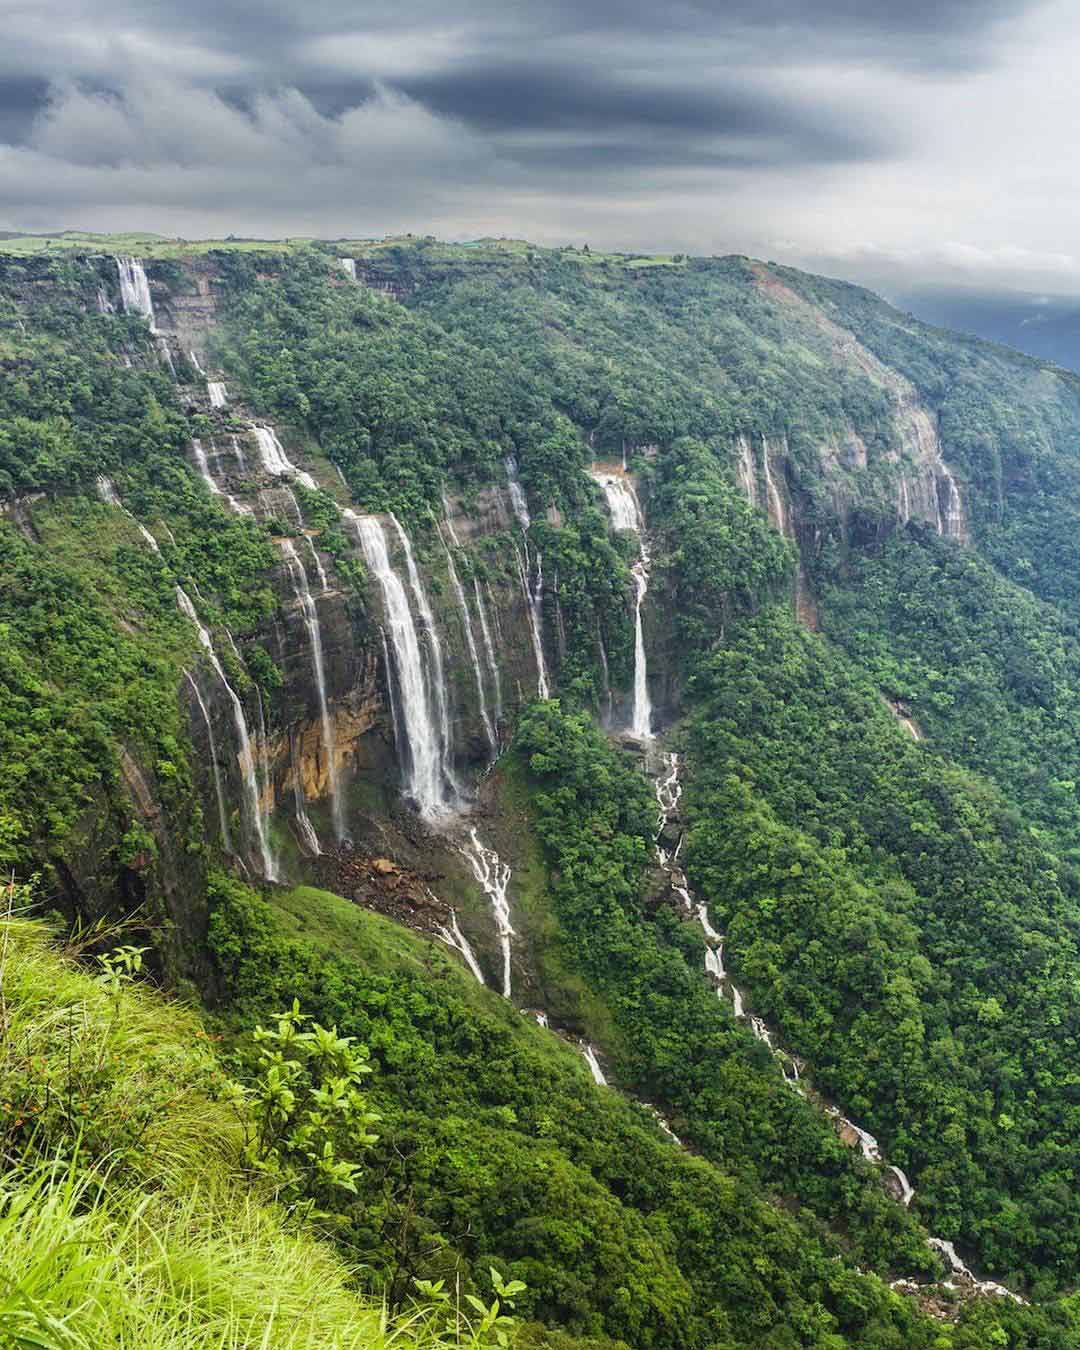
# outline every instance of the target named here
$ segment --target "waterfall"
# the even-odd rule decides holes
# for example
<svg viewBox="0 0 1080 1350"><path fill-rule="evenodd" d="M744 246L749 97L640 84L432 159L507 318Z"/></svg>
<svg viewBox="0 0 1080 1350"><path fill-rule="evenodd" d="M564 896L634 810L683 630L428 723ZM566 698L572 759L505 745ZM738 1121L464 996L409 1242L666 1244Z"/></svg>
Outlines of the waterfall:
<svg viewBox="0 0 1080 1350"><path fill-rule="evenodd" d="M160 547L154 535L125 508L114 484L111 479L104 475L98 475L95 481L96 490L99 498L104 504L116 507L124 512L135 524L141 536L155 554L160 555Z"/></svg>
<svg viewBox="0 0 1080 1350"><path fill-rule="evenodd" d="M177 603L181 611L195 627L200 642L230 701L239 747L238 759L242 780L248 822L256 841L262 873L269 880L278 881L278 872L270 850L267 827L263 815L256 775L256 764L242 703L230 684L213 648L209 634L199 619L191 599L178 584L176 588Z"/></svg>
<svg viewBox="0 0 1080 1350"><path fill-rule="evenodd" d="M890 1164L887 1169L895 1178L900 1188L901 1196L901 1202L905 1208L910 1207L915 1191L905 1173L898 1166Z"/></svg>
<svg viewBox="0 0 1080 1350"><path fill-rule="evenodd" d="M439 926L438 931L442 940L461 954L470 970L481 985L485 984L484 976L471 947L458 924L455 911L450 910L450 926Z"/></svg>
<svg viewBox="0 0 1080 1350"><path fill-rule="evenodd" d="M193 437L192 448L198 471L212 494L218 496L224 495L211 474L207 456L200 439Z"/></svg>
<svg viewBox="0 0 1080 1350"><path fill-rule="evenodd" d="M329 589L327 574L310 535L304 535L309 549L318 580L321 593L325 594Z"/></svg>
<svg viewBox="0 0 1080 1350"><path fill-rule="evenodd" d="M738 480L751 507L757 507L757 493L756 472L751 444L749 438L745 435L740 435L737 439L737 443L739 454L737 473Z"/></svg>
<svg viewBox="0 0 1080 1350"><path fill-rule="evenodd" d="M431 663L429 689L434 695L433 701L439 720L441 772L456 797L458 788L451 764L452 741L442 651L433 614L416 565L409 538L394 514L390 513L389 518L395 530L405 558L407 574L417 610L425 630Z"/></svg>
<svg viewBox="0 0 1080 1350"><path fill-rule="evenodd" d="M141 261L131 256L117 256L116 261L118 270L122 302L125 313L139 313L150 321L151 331L154 331L154 311L148 283Z"/></svg>
<svg viewBox="0 0 1080 1350"><path fill-rule="evenodd" d="M486 660L491 678L494 694L496 727L501 726L503 718L503 711L500 669L496 658L484 602L478 579L474 577L473 583Z"/></svg>
<svg viewBox="0 0 1080 1350"><path fill-rule="evenodd" d="M965 525L961 497L954 477L943 461L939 461L939 471L945 482L946 492L943 519L939 514L938 532L948 538L963 539Z"/></svg>
<svg viewBox="0 0 1080 1350"><path fill-rule="evenodd" d="M195 681L190 672L184 671L203 717L207 732L212 772L219 815L219 822L223 846L227 852L232 852L232 845L227 817L227 813L214 732L208 708Z"/></svg>
<svg viewBox="0 0 1080 1350"><path fill-rule="evenodd" d="M768 509L770 518L781 534L787 534L787 522L782 497L776 486L771 473L769 447L767 439L762 436L764 475L768 497Z"/></svg>
<svg viewBox="0 0 1080 1350"><path fill-rule="evenodd" d="M901 527L907 526L911 518L911 512L910 491L906 474L902 473L900 478L898 507L899 523Z"/></svg>
<svg viewBox="0 0 1080 1350"><path fill-rule="evenodd" d="M451 543L456 548L463 547L453 524L450 504L445 489L442 493L442 503L444 511L444 516Z"/></svg>
<svg viewBox="0 0 1080 1350"><path fill-rule="evenodd" d="M588 1043L582 1040L581 1045L582 1053L594 1081L597 1085L606 1086L607 1081L598 1062L594 1048Z"/></svg>
<svg viewBox="0 0 1080 1350"><path fill-rule="evenodd" d="M639 558L632 568L636 588L635 623L634 699L630 731L639 740L651 740L651 708L648 691L647 662L643 631L642 608L648 589L651 559L646 543L643 518L636 495L629 481L613 474L593 473L592 477L603 489L615 530L631 530L637 535L639 543Z"/></svg>
<svg viewBox="0 0 1080 1350"><path fill-rule="evenodd" d="M281 444L272 428L264 426L253 426L252 431L254 435L264 470L267 474L274 476L288 475L294 477L309 490L317 489L317 484L310 474L296 468L288 458Z"/></svg>
<svg viewBox="0 0 1080 1350"><path fill-rule="evenodd" d="M478 838L477 830L474 826L469 832L468 843L461 849L483 891L490 900L497 930L502 957L502 994L508 1000L511 996L511 938L515 935L511 923L507 892L512 873L509 865L502 862L495 850L486 847Z"/></svg>
<svg viewBox="0 0 1080 1350"><path fill-rule="evenodd" d="M281 540L283 554L296 599L301 611L307 631L320 714L321 735L326 764L327 784L335 838L339 845L345 840L346 832L335 759L335 740L328 706L321 627L316 604L312 596L304 567L291 539Z"/></svg>
<svg viewBox="0 0 1080 1350"><path fill-rule="evenodd" d="M338 260L342 268L352 281L357 281L356 264L354 258L343 257Z"/></svg>
<svg viewBox="0 0 1080 1350"><path fill-rule="evenodd" d="M287 485L272 489L262 489L259 494L259 502L268 517L279 516L298 530L304 529L304 522L302 513L294 493Z"/></svg>
<svg viewBox="0 0 1080 1350"><path fill-rule="evenodd" d="M369 568L379 585L396 664L402 724L409 760L408 794L415 802L422 816L430 818L443 814L448 804L447 784L444 778L442 747L428 692L428 682L415 625L404 585L390 564L384 529L378 520L346 509L342 516L354 530Z"/></svg>
<svg viewBox="0 0 1080 1350"><path fill-rule="evenodd" d="M462 618L462 623L478 696L478 709L490 750L494 754L497 750L497 738L488 712L480 661L465 593L456 570L452 555L444 543L449 575L458 603Z"/></svg>
<svg viewBox="0 0 1080 1350"><path fill-rule="evenodd" d="M243 474L247 474L247 462L238 438L234 433L231 437L231 444L234 455L236 459L239 472Z"/></svg>
<svg viewBox="0 0 1080 1350"><path fill-rule="evenodd" d="M95 485L98 497L105 504L117 507L122 509L121 499L111 479L104 475L98 475L95 481Z"/></svg>
<svg viewBox="0 0 1080 1350"><path fill-rule="evenodd" d="M394 690L394 675L391 663L385 628L380 626L380 631L383 651L384 667L384 675L388 692L395 749L399 756L408 751L407 747L403 747L402 742L397 703Z"/></svg>
<svg viewBox="0 0 1080 1350"><path fill-rule="evenodd" d="M516 461L513 456L507 456L504 463L508 479L508 487L512 508L522 530L527 531L532 523L526 497L518 476L518 470Z"/></svg>
<svg viewBox="0 0 1080 1350"><path fill-rule="evenodd" d="M197 374L205 378L205 372L200 363L199 358L195 350L191 349L188 354L191 362Z"/></svg>
<svg viewBox="0 0 1080 1350"><path fill-rule="evenodd" d="M537 670L538 689L537 696L543 699L550 697L550 692L542 641L542 555L537 552L537 579L534 590L530 590L528 575L525 564L515 545L520 580L530 625L530 633Z"/></svg>
<svg viewBox="0 0 1080 1350"><path fill-rule="evenodd" d="M208 394L211 407L217 409L224 408L227 403L227 393L226 386L223 382L217 381L208 381L207 386Z"/></svg>

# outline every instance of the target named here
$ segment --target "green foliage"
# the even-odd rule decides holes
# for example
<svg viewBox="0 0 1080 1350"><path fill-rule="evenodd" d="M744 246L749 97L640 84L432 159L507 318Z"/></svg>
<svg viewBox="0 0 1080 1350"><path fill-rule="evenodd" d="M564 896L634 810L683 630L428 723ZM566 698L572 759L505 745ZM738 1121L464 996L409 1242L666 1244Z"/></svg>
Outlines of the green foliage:
<svg viewBox="0 0 1080 1350"><path fill-rule="evenodd" d="M314 1022L307 1031L297 1001L292 1008L278 1015L274 1028L256 1027L252 1037L259 1047L257 1067L250 1088L234 1082L232 1091L244 1110L246 1160L254 1170L271 1178L280 1201L320 1220L331 1219L338 1190L356 1195L362 1152L378 1140L368 1129L380 1118L368 1109L358 1086L370 1071L365 1048Z"/></svg>

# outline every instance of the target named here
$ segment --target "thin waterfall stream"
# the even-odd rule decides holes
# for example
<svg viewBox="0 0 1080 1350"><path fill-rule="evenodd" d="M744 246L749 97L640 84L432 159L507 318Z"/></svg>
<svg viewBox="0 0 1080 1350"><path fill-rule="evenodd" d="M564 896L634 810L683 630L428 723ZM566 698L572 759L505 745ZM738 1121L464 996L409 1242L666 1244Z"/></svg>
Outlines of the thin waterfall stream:
<svg viewBox="0 0 1080 1350"><path fill-rule="evenodd" d="M262 874L267 880L278 881L278 872L270 848L267 823L263 813L256 771L256 761L242 703L230 684L214 650L210 635L199 619L193 603L185 591L177 584L176 593L178 607L194 626L199 640L231 704L239 748L238 759L248 826L254 837Z"/></svg>
<svg viewBox="0 0 1080 1350"><path fill-rule="evenodd" d="M669 877L672 889L680 898L687 912L698 919L706 938L705 970L721 999L727 991L731 998L733 1015L738 1019L744 1018L744 998L723 967L723 936L711 926L706 904L695 901L676 862L682 843L681 828L675 849L669 853L662 840L678 827L677 820L682 791L679 756L673 752L665 752L654 785L658 811L654 850L660 867ZM886 1163L878 1139L845 1116L837 1106L809 1093L800 1075L800 1061L777 1046L775 1034L761 1017L751 1014L747 1019L754 1034L773 1052L790 1087L814 1103L839 1126L838 1133L844 1141L857 1145L864 1159L892 1176L897 1202L908 1208L917 1193L906 1173L894 1164ZM960 1258L951 1242L931 1236L926 1241L946 1257L953 1274L970 1283L978 1293L1007 1297L1021 1304L1026 1300L998 1283L980 1280ZM921 1286L910 1280L895 1281L892 1287L916 1290Z"/></svg>
<svg viewBox="0 0 1080 1350"><path fill-rule="evenodd" d="M634 616L635 632L634 694L630 730L635 738L646 741L652 738L652 712L648 689L647 659L644 641L642 610L649 584L651 559L647 544L643 517L636 493L629 478L594 470L591 476L602 488L616 531L632 531L638 538L639 556L631 569L635 581L636 595Z"/></svg>

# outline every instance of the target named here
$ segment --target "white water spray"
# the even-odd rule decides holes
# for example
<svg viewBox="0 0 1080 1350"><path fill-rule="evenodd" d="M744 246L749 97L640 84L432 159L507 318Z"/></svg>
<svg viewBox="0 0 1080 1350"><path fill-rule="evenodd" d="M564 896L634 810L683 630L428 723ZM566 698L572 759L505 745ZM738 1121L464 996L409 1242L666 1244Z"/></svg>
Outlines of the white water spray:
<svg viewBox="0 0 1080 1350"><path fill-rule="evenodd" d="M511 939L515 934L511 923L509 903L507 894L511 875L511 867L501 861L498 854L480 841L475 826L469 831L468 842L461 850L472 870L475 877L491 904L502 956L502 994L508 1000L511 996Z"/></svg>
<svg viewBox="0 0 1080 1350"><path fill-rule="evenodd" d="M633 531L639 539L639 558L631 568L636 587L635 624L634 698L630 731L635 738L646 741L652 738L651 722L652 714L648 691L647 660L643 633L642 608L648 589L651 560L644 531L644 522L636 494L630 481L617 475L597 472L591 475L603 490L615 529Z"/></svg>
<svg viewBox="0 0 1080 1350"><path fill-rule="evenodd" d="M238 759L249 825L254 835L262 873L268 880L278 881L278 872L270 850L267 827L262 810L256 774L256 763L242 703L230 684L213 648L209 633L200 621L192 601L179 584L176 588L177 603L181 611L195 627L199 641L228 697L232 708L239 749Z"/></svg>

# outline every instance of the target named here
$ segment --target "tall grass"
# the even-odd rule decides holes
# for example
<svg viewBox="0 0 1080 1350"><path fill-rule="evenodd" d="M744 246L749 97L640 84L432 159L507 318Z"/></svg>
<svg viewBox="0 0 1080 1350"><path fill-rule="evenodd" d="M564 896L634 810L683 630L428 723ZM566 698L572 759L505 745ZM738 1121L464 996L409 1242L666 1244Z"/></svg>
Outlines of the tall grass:
<svg viewBox="0 0 1080 1350"><path fill-rule="evenodd" d="M290 1226L281 1212L255 1191L239 1164L238 1131L230 1108L217 1097L222 1079L197 1017L148 990L99 978L52 949L46 929L27 921L0 919L0 1346L44 1350L180 1350L345 1350L352 1347L432 1347L446 1344L426 1312L389 1324L381 1307L356 1292L353 1271L320 1239Z"/></svg>

